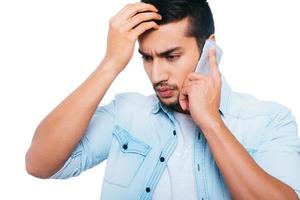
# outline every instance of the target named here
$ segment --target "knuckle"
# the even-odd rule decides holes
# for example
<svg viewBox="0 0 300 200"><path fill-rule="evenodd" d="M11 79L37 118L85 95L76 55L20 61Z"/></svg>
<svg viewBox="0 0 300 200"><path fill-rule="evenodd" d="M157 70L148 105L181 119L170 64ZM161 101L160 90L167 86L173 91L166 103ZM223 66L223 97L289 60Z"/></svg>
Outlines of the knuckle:
<svg viewBox="0 0 300 200"><path fill-rule="evenodd" d="M113 20L113 18L112 16L109 20L109 24L112 24Z"/></svg>
<svg viewBox="0 0 300 200"><path fill-rule="evenodd" d="M121 33L125 32L125 28L122 26L118 28L117 27L117 31L120 33Z"/></svg>
<svg viewBox="0 0 300 200"><path fill-rule="evenodd" d="M204 79L199 79L199 83L203 84L204 83L207 81Z"/></svg>
<svg viewBox="0 0 300 200"><path fill-rule="evenodd" d="M142 23L144 28L146 28L150 26L152 24L149 22L144 22Z"/></svg>
<svg viewBox="0 0 300 200"><path fill-rule="evenodd" d="M137 15L138 20L144 20L148 19L151 15L151 13L141 13Z"/></svg>
<svg viewBox="0 0 300 200"><path fill-rule="evenodd" d="M153 26L153 22L144 22L143 25L144 28L151 28L149 27Z"/></svg>
<svg viewBox="0 0 300 200"><path fill-rule="evenodd" d="M206 76L201 74L198 75L199 80L203 80L202 81L206 79Z"/></svg>
<svg viewBox="0 0 300 200"><path fill-rule="evenodd" d="M188 78L191 78L195 76L196 74L193 72L192 72L188 74Z"/></svg>
<svg viewBox="0 0 300 200"><path fill-rule="evenodd" d="M147 12L149 13L145 13L145 16L148 18L152 18L157 16L159 14L152 12Z"/></svg>
<svg viewBox="0 0 300 200"><path fill-rule="evenodd" d="M150 21L149 24L150 26L154 26L158 24L157 23L153 21Z"/></svg>
<svg viewBox="0 0 300 200"><path fill-rule="evenodd" d="M194 90L194 89L198 87L196 86L198 85L194 84L190 86L190 90Z"/></svg>
<svg viewBox="0 0 300 200"><path fill-rule="evenodd" d="M141 2L135 2L130 4L133 6L136 6L144 4Z"/></svg>
<svg viewBox="0 0 300 200"><path fill-rule="evenodd" d="M134 5L131 3L127 3L125 6L125 8L130 8Z"/></svg>
<svg viewBox="0 0 300 200"><path fill-rule="evenodd" d="M109 21L109 26L113 28L117 28L115 27L117 26L114 18L111 18Z"/></svg>
<svg viewBox="0 0 300 200"><path fill-rule="evenodd" d="M143 19L143 15L141 14L139 14L134 17L137 21L142 21Z"/></svg>

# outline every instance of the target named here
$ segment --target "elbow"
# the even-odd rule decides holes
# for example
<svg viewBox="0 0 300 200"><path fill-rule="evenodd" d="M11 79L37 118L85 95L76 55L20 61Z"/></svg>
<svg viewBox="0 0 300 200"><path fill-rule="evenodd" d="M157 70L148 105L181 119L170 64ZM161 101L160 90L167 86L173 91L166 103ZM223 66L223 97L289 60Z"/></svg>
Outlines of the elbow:
<svg viewBox="0 0 300 200"><path fill-rule="evenodd" d="M30 175L40 179L46 179L50 178L52 174L47 171L47 169L46 169L42 166L41 162L37 161L32 154L29 149L26 154L25 159L26 172Z"/></svg>

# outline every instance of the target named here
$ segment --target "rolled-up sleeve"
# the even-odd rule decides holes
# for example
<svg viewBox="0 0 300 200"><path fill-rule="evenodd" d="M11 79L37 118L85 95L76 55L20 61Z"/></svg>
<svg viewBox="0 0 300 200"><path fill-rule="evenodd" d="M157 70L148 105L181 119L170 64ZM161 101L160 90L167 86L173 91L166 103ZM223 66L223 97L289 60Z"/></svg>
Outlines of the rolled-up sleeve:
<svg viewBox="0 0 300 200"><path fill-rule="evenodd" d="M85 132L84 136L83 136L78 144L64 164L62 168L49 178L56 179L66 179L71 177L78 176L81 172L94 166L98 164L107 158L111 144L112 137L112 133L115 126L115 100L112 100L111 102L103 106L99 106L94 113Z"/></svg>
<svg viewBox="0 0 300 200"><path fill-rule="evenodd" d="M258 146L257 150L254 155L255 161L268 173L293 188L300 198L300 140L298 134L298 130L296 121L289 108L283 107L277 114L273 116L265 130L263 132L263 136L261 142Z"/></svg>

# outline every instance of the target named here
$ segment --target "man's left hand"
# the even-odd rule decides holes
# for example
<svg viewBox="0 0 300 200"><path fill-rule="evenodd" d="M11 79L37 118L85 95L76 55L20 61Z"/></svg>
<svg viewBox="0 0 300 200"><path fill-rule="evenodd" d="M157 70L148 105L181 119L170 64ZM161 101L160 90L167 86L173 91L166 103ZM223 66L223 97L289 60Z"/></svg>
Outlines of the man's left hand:
<svg viewBox="0 0 300 200"><path fill-rule="evenodd" d="M199 125L206 125L213 119L220 119L219 107L220 107L221 79L221 74L220 74L216 60L216 51L213 47L209 52L209 62L210 68L208 76L194 72L190 73L186 78L180 93L179 100L180 105L183 110L188 110L195 121Z"/></svg>

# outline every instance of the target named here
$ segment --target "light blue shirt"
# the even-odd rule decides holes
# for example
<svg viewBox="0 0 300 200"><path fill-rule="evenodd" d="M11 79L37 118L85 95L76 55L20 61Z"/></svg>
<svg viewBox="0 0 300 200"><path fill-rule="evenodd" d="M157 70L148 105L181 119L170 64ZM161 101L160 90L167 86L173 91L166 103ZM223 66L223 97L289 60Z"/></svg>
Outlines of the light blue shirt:
<svg viewBox="0 0 300 200"><path fill-rule="evenodd" d="M175 149L177 142L176 132L180 131L178 123L173 115L173 111L161 104L155 94L147 96L134 92L118 93L111 102L103 106L99 106L93 115L85 134L62 168L50 178L65 179L75 176L107 159L101 194L101 200L150 200L154 190L157 185L169 159ZM263 101L247 94L232 91L228 83L221 73L222 79L220 111L223 121L260 167L273 176L292 187L300 197L300 140L298 136L297 124L293 115L288 108L274 101ZM193 152L194 162L193 166L197 189L197 196L199 200L224 200L231 199L229 191L219 170L214 160L207 141L200 128L196 127L194 148Z"/></svg>

